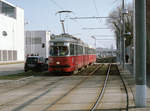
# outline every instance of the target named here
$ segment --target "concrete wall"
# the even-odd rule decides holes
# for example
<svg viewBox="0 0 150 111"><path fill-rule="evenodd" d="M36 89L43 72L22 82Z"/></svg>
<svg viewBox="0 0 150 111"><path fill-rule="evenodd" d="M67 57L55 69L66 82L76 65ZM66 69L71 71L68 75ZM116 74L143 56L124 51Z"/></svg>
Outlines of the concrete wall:
<svg viewBox="0 0 150 111"><path fill-rule="evenodd" d="M0 58L0 62L13 61L24 61L24 10L18 7L14 7L16 8L16 18L13 18L1 13L0 14L0 56L1 54ZM3 35L3 31L4 32L8 33L5 35ZM14 60L13 57L13 56L17 56L16 57ZM13 55L13 51L15 51L14 55ZM3 56L3 54L6 54L6 56ZM7 53L4 53L5 52Z"/></svg>
<svg viewBox="0 0 150 111"><path fill-rule="evenodd" d="M39 54L37 55L47 58L49 55L49 44L50 36L50 32L46 31L27 31L25 32L26 44L25 42L26 46L25 53L26 57L28 55L34 54L35 55ZM44 47L42 47L43 45L44 43Z"/></svg>

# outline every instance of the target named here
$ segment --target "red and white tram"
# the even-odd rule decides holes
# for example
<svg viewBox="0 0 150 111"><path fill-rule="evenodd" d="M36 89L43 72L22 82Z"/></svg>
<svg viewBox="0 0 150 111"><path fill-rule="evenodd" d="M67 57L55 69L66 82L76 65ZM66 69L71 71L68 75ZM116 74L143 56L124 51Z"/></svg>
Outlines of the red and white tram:
<svg viewBox="0 0 150 111"><path fill-rule="evenodd" d="M90 48L89 46L85 44L79 39L72 36L68 34L62 34L60 35L54 36L54 37L50 42L50 48L49 65L49 71L52 72L72 72L76 71L81 68L90 64L94 63L96 60L96 55L95 50L94 48Z"/></svg>

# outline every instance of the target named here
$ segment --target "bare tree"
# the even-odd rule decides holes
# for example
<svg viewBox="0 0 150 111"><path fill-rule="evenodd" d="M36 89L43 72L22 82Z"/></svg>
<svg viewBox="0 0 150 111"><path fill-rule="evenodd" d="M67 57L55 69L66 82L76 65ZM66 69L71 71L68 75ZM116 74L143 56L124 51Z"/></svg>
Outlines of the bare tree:
<svg viewBox="0 0 150 111"><path fill-rule="evenodd" d="M107 20L107 24L114 32L115 33L117 42L116 41L117 45L117 49L118 48L120 39L120 37L123 37L119 35L122 34L123 30L122 29L121 14L121 6L118 7L109 14L109 17L112 18ZM126 15L125 16L125 31L126 33L130 32L132 34L126 37L125 45L126 47L132 44L133 42L133 5L131 3L127 5L127 9L129 13ZM117 17L119 18L116 18Z"/></svg>

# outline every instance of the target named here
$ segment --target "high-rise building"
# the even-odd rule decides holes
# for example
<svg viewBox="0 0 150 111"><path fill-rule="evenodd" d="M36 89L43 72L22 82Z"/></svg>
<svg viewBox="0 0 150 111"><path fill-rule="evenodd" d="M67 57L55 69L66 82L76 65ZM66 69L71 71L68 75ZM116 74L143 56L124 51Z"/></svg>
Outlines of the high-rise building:
<svg viewBox="0 0 150 111"><path fill-rule="evenodd" d="M0 0L0 62L5 62L20 61L24 61L24 10L9 3L3 0Z"/></svg>

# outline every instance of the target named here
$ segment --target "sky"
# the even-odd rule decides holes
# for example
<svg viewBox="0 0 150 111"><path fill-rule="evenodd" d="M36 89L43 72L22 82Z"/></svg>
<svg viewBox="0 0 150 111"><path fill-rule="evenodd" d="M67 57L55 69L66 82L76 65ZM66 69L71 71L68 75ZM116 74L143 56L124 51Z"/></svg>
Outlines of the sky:
<svg viewBox="0 0 150 111"><path fill-rule="evenodd" d="M72 11L72 13L65 13L61 14L61 18L65 20L64 25L65 23L65 29L66 33L68 33L77 37L84 41L86 43L94 47L95 47L95 40L90 36L94 36L97 39L102 39L100 40L96 40L96 47L109 48L113 47L114 49L116 46L115 39L113 31L110 29L90 29L86 30L83 28L109 28L107 22L106 24L106 19L76 19L74 20L69 18L80 17L97 17L95 16L104 17L108 17L109 13L114 10L117 6L121 5L121 0L5 0L15 5L24 9L25 18L25 22L29 22L25 26L25 30L47 30L51 32L51 34L61 34L62 32L62 28L60 22L60 18L59 14L55 14L59 11L66 10ZM126 3L133 1L131 0L126 0Z"/></svg>

